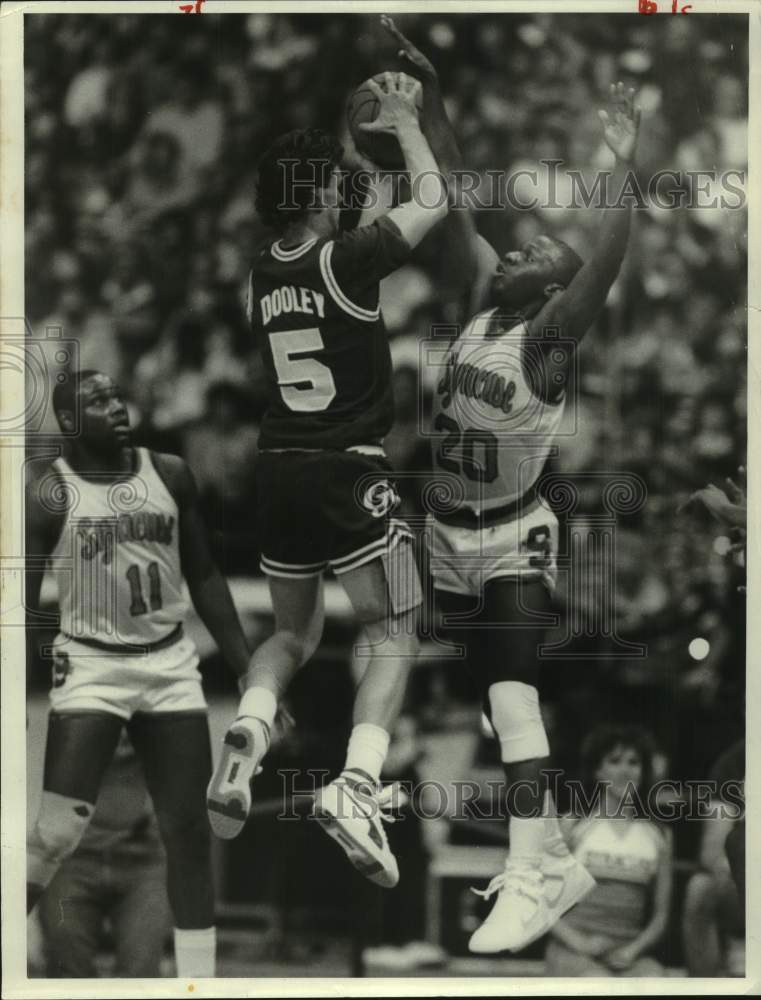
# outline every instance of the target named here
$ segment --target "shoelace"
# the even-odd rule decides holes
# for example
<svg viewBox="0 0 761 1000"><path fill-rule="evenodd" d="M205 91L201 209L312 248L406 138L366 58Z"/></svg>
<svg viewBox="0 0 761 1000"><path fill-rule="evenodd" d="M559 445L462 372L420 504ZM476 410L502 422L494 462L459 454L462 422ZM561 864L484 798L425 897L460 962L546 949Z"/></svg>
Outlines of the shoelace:
<svg viewBox="0 0 761 1000"><path fill-rule="evenodd" d="M540 872L524 868L508 863L503 871L497 874L491 881L485 890L481 890L471 887L472 892L488 901L491 896L501 891L507 887L539 904L540 900L542 879Z"/></svg>
<svg viewBox="0 0 761 1000"><path fill-rule="evenodd" d="M393 783L382 788L375 798L379 808L379 816L383 822L391 824L396 822L398 817L392 815L390 809L399 808L405 804L408 800L408 796L398 783Z"/></svg>

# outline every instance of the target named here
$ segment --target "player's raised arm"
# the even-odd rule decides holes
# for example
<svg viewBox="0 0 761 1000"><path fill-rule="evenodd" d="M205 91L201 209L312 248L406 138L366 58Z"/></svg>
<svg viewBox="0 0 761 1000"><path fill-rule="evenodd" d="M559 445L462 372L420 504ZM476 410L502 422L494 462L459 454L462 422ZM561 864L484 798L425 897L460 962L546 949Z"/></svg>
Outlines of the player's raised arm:
<svg viewBox="0 0 761 1000"><path fill-rule="evenodd" d="M359 127L368 132L394 132L398 140L409 175L412 195L410 200L390 211L387 217L395 224L410 247L415 248L434 225L446 216L448 208L446 187L431 149L421 130L416 104L416 96L422 84L404 74L385 73L385 89L371 79L367 84L380 103L379 113L375 121L362 123Z"/></svg>
<svg viewBox="0 0 761 1000"><path fill-rule="evenodd" d="M179 535L181 568L195 609L216 643L222 656L238 677L243 677L247 669L250 653L227 583L216 565L209 547L206 528L200 511L197 488L193 475L185 462L174 455L153 455L156 467L177 504L179 512Z"/></svg>
<svg viewBox="0 0 761 1000"><path fill-rule="evenodd" d="M610 87L611 112L600 111L606 143L615 155L615 165L608 187L609 206L605 208L597 246L590 258L583 264L564 290L560 285L547 303L531 320L528 328L532 334L539 335L545 326L559 327L563 335L579 341L585 334L604 304L610 289L619 272L625 254L629 236L632 210L631 198L625 199L623 204L619 204L624 186L633 163L641 115L641 110L634 105L634 89L626 91L622 83Z"/></svg>
<svg viewBox="0 0 761 1000"><path fill-rule="evenodd" d="M478 234L472 212L464 206L462 195L464 162L442 96L437 72L430 60L399 31L391 17L383 15L380 20L383 27L399 46L398 55L423 83L423 98L422 115L423 129L440 170L447 180L450 204L461 206L450 211L442 229L444 244L442 255L444 270L442 277L449 289L469 292L468 316L480 310L498 262L498 255L485 239Z"/></svg>

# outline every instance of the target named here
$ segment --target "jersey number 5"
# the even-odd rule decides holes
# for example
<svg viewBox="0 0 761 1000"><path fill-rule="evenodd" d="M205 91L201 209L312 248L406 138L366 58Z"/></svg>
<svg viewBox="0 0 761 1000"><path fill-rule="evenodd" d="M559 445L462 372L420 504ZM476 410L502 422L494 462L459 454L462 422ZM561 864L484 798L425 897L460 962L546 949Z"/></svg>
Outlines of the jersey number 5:
<svg viewBox="0 0 761 1000"><path fill-rule="evenodd" d="M333 376L329 368L313 358L297 358L293 356L325 349L320 331L316 328L306 328L268 334L281 397L290 410L297 412L314 412L325 411L337 394Z"/></svg>

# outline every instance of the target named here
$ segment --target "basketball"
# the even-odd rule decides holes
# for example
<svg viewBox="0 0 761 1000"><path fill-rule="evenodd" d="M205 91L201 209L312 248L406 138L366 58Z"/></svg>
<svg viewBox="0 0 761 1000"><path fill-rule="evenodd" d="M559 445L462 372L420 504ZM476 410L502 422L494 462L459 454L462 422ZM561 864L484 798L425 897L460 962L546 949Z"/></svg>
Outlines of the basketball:
<svg viewBox="0 0 761 1000"><path fill-rule="evenodd" d="M376 96L365 81L354 90L347 103L347 116L348 126L357 149L380 167L387 169L403 169L405 165L401 150L395 135L383 132L374 133L361 130L360 124L373 121L378 117L380 104ZM384 76L383 71L371 78L382 87ZM416 101L418 109L422 108L422 90L417 90Z"/></svg>

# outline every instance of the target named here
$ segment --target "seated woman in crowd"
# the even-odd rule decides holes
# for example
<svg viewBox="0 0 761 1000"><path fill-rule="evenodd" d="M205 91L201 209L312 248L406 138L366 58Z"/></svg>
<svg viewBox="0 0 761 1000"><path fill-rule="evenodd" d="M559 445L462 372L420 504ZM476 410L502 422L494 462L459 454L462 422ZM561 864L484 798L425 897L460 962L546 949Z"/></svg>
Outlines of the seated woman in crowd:
<svg viewBox="0 0 761 1000"><path fill-rule="evenodd" d="M598 885L552 928L546 955L546 976L581 977L603 976L648 977L663 975L663 968L651 953L666 931L672 895L672 853L670 833L651 820L646 812L647 793L652 783L653 750L648 733L632 727L604 726L592 732L581 749L589 784L585 798L592 805L581 814L563 817L560 822L569 847L595 878ZM600 796L588 794L599 789Z"/></svg>

